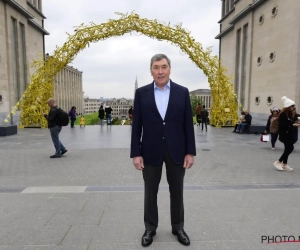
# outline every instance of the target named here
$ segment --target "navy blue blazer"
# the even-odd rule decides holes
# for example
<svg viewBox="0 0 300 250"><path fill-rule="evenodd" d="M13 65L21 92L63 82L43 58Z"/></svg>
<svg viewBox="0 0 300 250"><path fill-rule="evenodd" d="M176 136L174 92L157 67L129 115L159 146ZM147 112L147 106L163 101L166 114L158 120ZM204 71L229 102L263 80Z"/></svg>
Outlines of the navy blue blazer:
<svg viewBox="0 0 300 250"><path fill-rule="evenodd" d="M132 129L131 144L131 149L130 158L142 156L145 164L157 166L162 164L165 155L166 145L170 154L171 158L175 164L181 164L184 162L184 158L186 154L196 155L195 141L193 119L189 93L188 89L175 83L170 80L170 93L168 105L164 121L161 117L156 105L154 93L154 81L150 84L137 89L135 94Z"/></svg>

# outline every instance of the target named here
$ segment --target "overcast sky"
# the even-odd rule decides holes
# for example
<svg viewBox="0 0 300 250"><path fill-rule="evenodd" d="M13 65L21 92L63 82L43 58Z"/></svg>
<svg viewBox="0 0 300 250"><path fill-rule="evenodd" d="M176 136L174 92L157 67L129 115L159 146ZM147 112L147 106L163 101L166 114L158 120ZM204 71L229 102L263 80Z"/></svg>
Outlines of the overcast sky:
<svg viewBox="0 0 300 250"><path fill-rule="evenodd" d="M166 41L158 41L136 33L134 34L127 34L121 37L113 37L106 40L91 44L90 47L79 53L71 65L83 72L83 89L86 96L92 97L121 98L133 98L135 79L137 76L139 88L153 81L149 69L151 56L158 53L165 53L171 60L172 65L171 74L171 80L187 87L190 91L201 88L209 88L206 76L202 72L179 48ZM213 54L218 54L218 41L214 38L219 32L219 22L221 15L221 0L215 0L141 0L43 0L43 12L46 17L45 24L45 29L50 32L50 36L46 36L46 53L52 54L56 47L61 47L67 38L66 32L74 34L74 26L91 23L100 24L106 22L110 19L120 19L114 12L130 13L133 11L141 17L152 20L156 19L162 22L174 24L181 23L183 27L189 30L194 38L206 47L213 46Z"/></svg>

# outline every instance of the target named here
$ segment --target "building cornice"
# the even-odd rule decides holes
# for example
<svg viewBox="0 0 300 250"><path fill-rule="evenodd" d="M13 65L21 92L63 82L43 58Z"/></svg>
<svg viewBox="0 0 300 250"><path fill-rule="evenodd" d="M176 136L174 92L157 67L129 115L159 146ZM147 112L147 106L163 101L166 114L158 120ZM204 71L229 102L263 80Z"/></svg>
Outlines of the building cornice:
<svg viewBox="0 0 300 250"><path fill-rule="evenodd" d="M230 31L234 29L234 25L231 25L229 26L216 36L215 39L219 39Z"/></svg>
<svg viewBox="0 0 300 250"><path fill-rule="evenodd" d="M46 18L40 10L39 10L33 5L29 2L27 2L27 6L28 5L38 14L44 19L46 19Z"/></svg>
<svg viewBox="0 0 300 250"><path fill-rule="evenodd" d="M31 25L39 31L43 33L45 35L49 35L51 34L42 27L34 21L30 19L28 19L28 24L29 24Z"/></svg>
<svg viewBox="0 0 300 250"><path fill-rule="evenodd" d="M20 4L13 0L2 0L11 6L22 14L29 19L33 19L34 17L33 15L29 13L26 9L21 6Z"/></svg>
<svg viewBox="0 0 300 250"><path fill-rule="evenodd" d="M234 24L244 17L249 13L254 10L262 4L269 0L256 0L254 3L250 4L239 13L231 20L229 22L230 26L228 27L217 35L215 38L215 39L219 39L234 28ZM222 22L227 16L233 12L231 11L219 21L219 23ZM238 0L234 2L235 4L236 2L237 4Z"/></svg>
<svg viewBox="0 0 300 250"><path fill-rule="evenodd" d="M235 7L233 7L229 12L220 19L218 23L220 23L224 20L232 13L235 11Z"/></svg>
<svg viewBox="0 0 300 250"><path fill-rule="evenodd" d="M245 16L249 13L254 10L262 4L267 1L269 0L257 0L252 4L250 4L238 14L230 21L229 20L229 24L234 24Z"/></svg>
<svg viewBox="0 0 300 250"><path fill-rule="evenodd" d="M84 71L79 71L79 70L71 66L67 65L65 68L72 71L81 75L83 72Z"/></svg>

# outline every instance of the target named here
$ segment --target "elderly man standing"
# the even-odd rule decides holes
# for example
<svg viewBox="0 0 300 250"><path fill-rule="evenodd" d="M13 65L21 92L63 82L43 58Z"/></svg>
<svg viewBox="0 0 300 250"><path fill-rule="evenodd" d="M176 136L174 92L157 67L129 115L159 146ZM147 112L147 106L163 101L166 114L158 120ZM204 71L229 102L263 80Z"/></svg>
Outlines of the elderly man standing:
<svg viewBox="0 0 300 250"><path fill-rule="evenodd" d="M59 132L60 134L62 128L57 122L59 114L59 108L57 107L55 102L54 99L50 98L47 102L50 109L49 113L47 114L44 113L44 117L47 119L48 123L48 129L49 127L51 137L56 151L54 155L50 156L50 158L59 158L68 151L63 145L59 139Z"/></svg>
<svg viewBox="0 0 300 250"><path fill-rule="evenodd" d="M151 74L154 80L151 84L147 85L136 90L134 105L131 144L131 157L134 165L137 170L142 170L145 188L144 216L145 232L142 237L142 246L147 246L151 245L158 226L158 218L157 195L162 172L163 161L166 165L167 177L169 187L171 203L171 219L172 233L177 236L179 242L184 245L190 245L190 241L188 236L184 230L184 215L183 190L185 170L192 167L196 153L192 111L188 89L175 83L169 79L171 68L170 58L163 54L157 54L152 57L150 65Z"/></svg>

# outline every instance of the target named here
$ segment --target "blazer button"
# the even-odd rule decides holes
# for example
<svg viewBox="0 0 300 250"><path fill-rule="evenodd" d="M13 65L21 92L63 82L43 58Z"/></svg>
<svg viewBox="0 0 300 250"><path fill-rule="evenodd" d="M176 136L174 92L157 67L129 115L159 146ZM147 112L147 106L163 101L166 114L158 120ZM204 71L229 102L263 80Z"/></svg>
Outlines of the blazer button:
<svg viewBox="0 0 300 250"><path fill-rule="evenodd" d="M162 137L162 139L165 139L165 137Z"/></svg>
<svg viewBox="0 0 300 250"><path fill-rule="evenodd" d="M163 122L163 125L165 125L165 122Z"/></svg>

